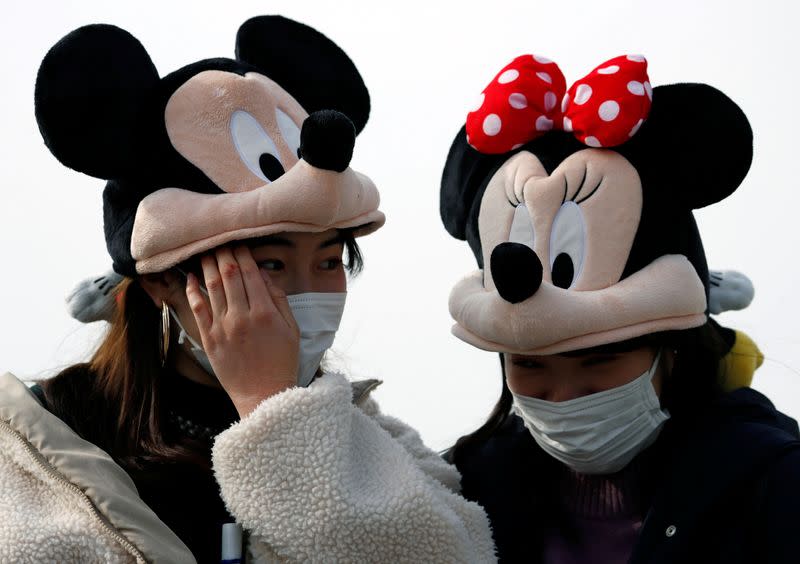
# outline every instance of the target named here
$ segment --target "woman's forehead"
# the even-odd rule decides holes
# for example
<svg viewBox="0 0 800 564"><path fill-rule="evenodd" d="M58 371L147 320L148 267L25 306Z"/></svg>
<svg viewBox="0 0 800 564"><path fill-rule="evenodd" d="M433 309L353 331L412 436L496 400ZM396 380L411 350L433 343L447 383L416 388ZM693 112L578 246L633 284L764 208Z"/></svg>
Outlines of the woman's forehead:
<svg viewBox="0 0 800 564"><path fill-rule="evenodd" d="M254 252L262 248L272 248L279 247L305 249L312 249L325 248L343 244L344 238L338 230L332 229L321 232L314 233L308 232L283 232L246 241L246 243Z"/></svg>
<svg viewBox="0 0 800 564"><path fill-rule="evenodd" d="M510 355L514 360L525 359L529 359L543 362L549 359L560 358L568 358L579 359L585 357L601 355L613 355L631 353L656 348L657 346L653 340L646 337L602 345L595 347L565 352L553 355L535 355L531 356L519 355Z"/></svg>

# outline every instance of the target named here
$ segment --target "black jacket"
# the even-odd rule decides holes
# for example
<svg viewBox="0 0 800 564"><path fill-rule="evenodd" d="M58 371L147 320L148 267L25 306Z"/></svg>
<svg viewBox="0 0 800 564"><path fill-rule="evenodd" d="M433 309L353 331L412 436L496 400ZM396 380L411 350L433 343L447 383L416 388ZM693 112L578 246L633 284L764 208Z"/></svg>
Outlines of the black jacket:
<svg viewBox="0 0 800 564"><path fill-rule="evenodd" d="M741 389L724 396L699 417L686 421L669 420L655 445L642 454L653 474L650 506L629 563L752 563L767 564L800 563L800 435L796 421L778 412L767 398L752 389ZM460 450L454 459L462 475L463 495L483 505L490 518L501 563L541 562L543 529L553 524L552 478L556 462L538 447L519 417L512 416L485 442Z"/></svg>

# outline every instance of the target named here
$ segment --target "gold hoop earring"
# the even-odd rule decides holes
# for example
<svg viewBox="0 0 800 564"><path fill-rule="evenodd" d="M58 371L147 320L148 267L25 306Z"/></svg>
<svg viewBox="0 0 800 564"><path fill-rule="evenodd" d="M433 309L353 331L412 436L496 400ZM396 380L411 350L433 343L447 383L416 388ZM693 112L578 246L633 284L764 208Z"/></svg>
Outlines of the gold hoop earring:
<svg viewBox="0 0 800 564"><path fill-rule="evenodd" d="M165 366L167 359L170 342L170 316L169 307L165 301L162 301L162 306L161 311L162 315L160 351L161 367Z"/></svg>

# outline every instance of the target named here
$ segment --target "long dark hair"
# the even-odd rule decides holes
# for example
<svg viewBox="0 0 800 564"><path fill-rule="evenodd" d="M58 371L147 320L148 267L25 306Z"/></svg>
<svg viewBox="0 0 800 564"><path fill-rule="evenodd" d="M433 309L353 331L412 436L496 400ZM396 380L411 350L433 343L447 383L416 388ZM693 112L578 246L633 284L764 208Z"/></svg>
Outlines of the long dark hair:
<svg viewBox="0 0 800 564"><path fill-rule="evenodd" d="M687 419L697 414L723 392L719 378L719 362L729 348L715 323L709 322L704 325L694 329L656 333L622 342L569 353L570 356L591 353L608 353L632 350L644 346L667 349L675 352L675 361L671 372L663 380L660 399L662 407L669 410L673 420ZM475 431L458 439L448 456L456 463L467 450L484 442L496 432L507 420L511 412L512 396L506 381L504 357L501 352L500 357L502 380L501 396L484 424Z"/></svg>
<svg viewBox="0 0 800 564"><path fill-rule="evenodd" d="M140 469L148 462L165 460L186 462L210 468L208 445L192 439L171 437L167 431L168 406L163 405L164 380L171 368L162 366L160 355L160 334L161 312L136 278L125 278L115 289L116 308L107 333L89 361L71 366L41 383L48 409L71 427L77 434L106 451L126 469ZM353 277L363 269L363 260L360 250L350 230L341 230L342 240L345 251L345 268Z"/></svg>
<svg viewBox="0 0 800 564"><path fill-rule="evenodd" d="M41 384L49 410L63 420L79 435L107 452L125 468L139 468L143 463L156 459L180 459L201 463L205 456L200 456L199 445L177 445L166 436L166 410L162 403L164 378L168 376L166 368L161 366L159 335L161 315L137 279L126 278L115 289L116 307L106 335L89 361L69 367Z"/></svg>

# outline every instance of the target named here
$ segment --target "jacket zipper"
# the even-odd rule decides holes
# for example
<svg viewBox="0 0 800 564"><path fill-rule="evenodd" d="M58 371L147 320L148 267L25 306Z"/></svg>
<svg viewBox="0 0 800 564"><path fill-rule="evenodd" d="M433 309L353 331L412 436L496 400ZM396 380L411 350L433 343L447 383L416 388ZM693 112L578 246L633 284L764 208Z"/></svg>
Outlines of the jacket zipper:
<svg viewBox="0 0 800 564"><path fill-rule="evenodd" d="M136 559L137 564L146 564L147 562L143 555L131 542L115 529L99 511L91 500L79 487L68 480L49 463L35 447L6 421L0 419L0 428L10 433L25 449L37 465L47 474L72 492L76 494L89 509L91 515L98 524L132 556Z"/></svg>

